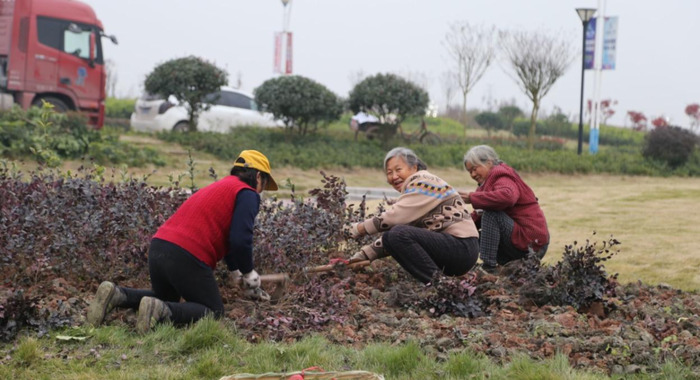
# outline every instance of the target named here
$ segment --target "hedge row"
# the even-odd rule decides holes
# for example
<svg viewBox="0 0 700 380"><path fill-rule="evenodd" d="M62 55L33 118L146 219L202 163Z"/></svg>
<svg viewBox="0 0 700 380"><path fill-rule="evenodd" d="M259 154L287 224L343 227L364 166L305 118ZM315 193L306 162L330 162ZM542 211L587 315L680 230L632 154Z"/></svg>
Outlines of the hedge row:
<svg viewBox="0 0 700 380"><path fill-rule="evenodd" d="M429 166L442 167L461 167L463 154L473 145L488 144L495 148L503 160L518 170L529 172L551 172L564 174L587 173L602 173L634 175L667 176L671 175L688 176L700 175L700 153L696 150L687 163L674 169L663 163L646 160L641 153L642 145L634 146L602 147L597 155L584 154L579 157L575 151L562 148L562 140L540 139L533 150L526 149L524 140L495 137L484 138L456 139L438 146L409 145ZM159 138L213 154L223 160L233 160L242 149L256 149L265 153L276 165L297 167L305 169L313 168L354 167L381 168L384 156L389 147L407 144L395 139L392 146L384 147L379 142L362 139L354 142L351 134L341 135L316 134L305 136L294 136L274 129L240 128L229 134L198 133L182 134L167 132L159 134Z"/></svg>

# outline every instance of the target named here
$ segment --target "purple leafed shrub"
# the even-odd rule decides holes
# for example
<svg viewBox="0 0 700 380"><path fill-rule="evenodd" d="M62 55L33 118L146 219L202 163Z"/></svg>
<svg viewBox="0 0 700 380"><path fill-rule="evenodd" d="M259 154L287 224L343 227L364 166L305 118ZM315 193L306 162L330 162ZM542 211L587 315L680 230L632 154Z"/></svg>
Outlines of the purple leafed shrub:
<svg viewBox="0 0 700 380"><path fill-rule="evenodd" d="M264 200L256 222L254 255L256 266L266 272L277 272L282 271L290 273L301 272L306 267L327 264L331 258L346 257L348 252L359 248L359 244L348 240L343 230L351 221L359 221L366 216L364 201L357 210L345 205L346 197L345 182L340 178L321 172L323 187L308 192L314 198L302 199L292 189L291 202L274 199Z"/></svg>
<svg viewBox="0 0 700 380"><path fill-rule="evenodd" d="M585 246L578 246L576 242L571 245L566 245L562 260L551 266L544 266L539 264L539 259L533 256L525 261L519 271L511 275L511 280L520 285L519 292L522 298L538 305L569 305L578 310L591 306L593 302L602 301L611 296L615 296L615 290L617 274L608 275L604 267L604 263L613 257L618 251L612 249L622 243L610 236L607 241L603 241L601 248L596 242L591 242L587 240Z"/></svg>
<svg viewBox="0 0 700 380"><path fill-rule="evenodd" d="M0 263L0 340L12 340L23 327L30 327L42 333L51 328L73 325L81 322L89 300L100 281L109 279L125 286L148 287L147 250L152 235L186 198L188 194L179 189L153 187L131 178L105 180L101 170L81 170L76 174L42 170L23 174L0 163ZM353 241L344 231L349 224L370 217L364 201L356 205L346 203L345 183L342 179L322 172L322 187L311 190L309 199L303 199L292 190L291 200L264 199L255 227L255 263L261 273L288 273L291 279L286 293L279 303L263 304L254 315L237 315L243 310L235 306L228 311L250 335L282 340L325 328L332 324L344 324L373 316L364 305L371 302L427 312L429 318L449 314L467 317L477 317L489 312L493 305L480 277L472 273L460 278L436 277L431 286L425 287L389 259L373 263L372 268L359 273L342 266L329 273L312 275L304 272L305 267L327 264L331 258L346 258L374 237ZM609 250L619 243L612 238L600 249L588 242L585 247L568 246L561 262L552 267L542 267L538 261L510 269L510 288L537 304L570 305L581 308L614 293L614 280L605 273L602 263L612 256ZM238 299L237 290L222 283L222 294L226 300ZM216 275L225 277L224 265L220 265ZM381 302L385 289L387 303ZM490 292L499 291L492 286Z"/></svg>
<svg viewBox="0 0 700 380"><path fill-rule="evenodd" d="M5 312L0 317L0 328L13 324L49 322L53 311L61 308L54 304L68 301L72 294L67 288L62 294L54 288L60 288L64 280L77 291L95 288L100 281L108 279L135 286L148 286L147 251L150 238L160 224L164 222L185 199L181 193L157 189L135 179L126 179L121 182L106 182L97 171L81 169L75 174L41 170L24 175L3 166L0 171L0 223L3 227L0 236L0 276L1 280L0 305ZM21 307L28 299L34 307L31 314ZM65 322L53 315L54 320L50 325L60 325ZM72 315L65 315L65 319L71 319Z"/></svg>

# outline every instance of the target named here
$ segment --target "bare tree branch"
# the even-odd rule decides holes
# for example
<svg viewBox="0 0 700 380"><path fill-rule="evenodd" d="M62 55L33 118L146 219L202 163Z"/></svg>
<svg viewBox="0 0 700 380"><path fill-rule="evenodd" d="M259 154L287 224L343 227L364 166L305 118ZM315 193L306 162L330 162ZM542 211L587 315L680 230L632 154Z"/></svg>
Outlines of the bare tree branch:
<svg viewBox="0 0 700 380"><path fill-rule="evenodd" d="M461 91L463 99L462 110L462 121L465 126L465 134L466 130L467 96L477 82L481 79L494 58L494 43L495 27L474 26L465 21L453 23L446 35L443 43L455 66L455 71L457 78L457 83Z"/></svg>
<svg viewBox="0 0 700 380"><path fill-rule="evenodd" d="M499 32L499 44L511 71L506 70L533 104L530 129L528 136L528 148L533 149L536 121L541 101L551 89L556 81L562 76L575 57L575 54L568 39L538 31Z"/></svg>

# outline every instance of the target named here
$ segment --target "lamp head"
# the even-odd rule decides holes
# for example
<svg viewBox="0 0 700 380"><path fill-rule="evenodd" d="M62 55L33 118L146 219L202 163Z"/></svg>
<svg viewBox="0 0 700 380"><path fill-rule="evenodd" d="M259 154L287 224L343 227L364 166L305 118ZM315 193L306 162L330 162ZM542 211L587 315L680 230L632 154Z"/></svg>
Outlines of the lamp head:
<svg viewBox="0 0 700 380"><path fill-rule="evenodd" d="M589 22L596 12L597 9L593 8L577 8L576 10L582 22L585 24Z"/></svg>

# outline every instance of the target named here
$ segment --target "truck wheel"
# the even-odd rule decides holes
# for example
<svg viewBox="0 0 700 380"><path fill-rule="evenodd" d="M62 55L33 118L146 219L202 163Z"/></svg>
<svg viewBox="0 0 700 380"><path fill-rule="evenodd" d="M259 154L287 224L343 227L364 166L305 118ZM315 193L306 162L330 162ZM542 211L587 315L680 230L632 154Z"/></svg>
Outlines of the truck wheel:
<svg viewBox="0 0 700 380"><path fill-rule="evenodd" d="M188 122L182 121L177 123L176 124L173 128L173 131L176 132L186 132L190 131L190 126Z"/></svg>
<svg viewBox="0 0 700 380"><path fill-rule="evenodd" d="M34 101L31 105L41 108L43 104L42 99L47 102L53 105L56 112L65 112L71 110L66 104L65 102L60 99L55 97L48 96L46 97L40 98Z"/></svg>

